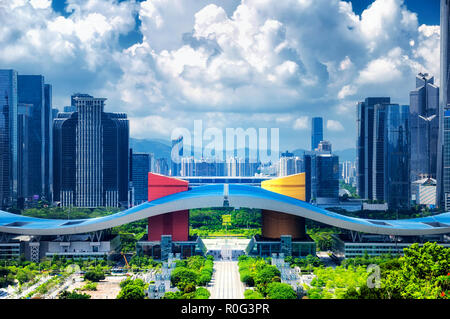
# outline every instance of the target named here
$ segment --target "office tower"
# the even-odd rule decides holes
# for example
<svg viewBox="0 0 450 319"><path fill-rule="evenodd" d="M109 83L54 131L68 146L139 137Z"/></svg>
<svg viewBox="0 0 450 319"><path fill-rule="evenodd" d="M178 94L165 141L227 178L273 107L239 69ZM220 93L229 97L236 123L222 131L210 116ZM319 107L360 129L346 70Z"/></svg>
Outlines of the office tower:
<svg viewBox="0 0 450 319"><path fill-rule="evenodd" d="M151 155L144 153L131 153L131 179L134 190L134 200L135 204L140 204L148 200L148 173L150 172L151 162Z"/></svg>
<svg viewBox="0 0 450 319"><path fill-rule="evenodd" d="M25 200L28 196L29 192L28 191L28 178L29 174L28 167L29 155L28 157L29 145L29 139L28 137L31 114L32 105L28 104L18 103L17 127L17 131L18 149L17 153L18 159L18 166L17 170L18 178L18 188L17 195L22 207L24 206Z"/></svg>
<svg viewBox="0 0 450 319"><path fill-rule="evenodd" d="M369 97L363 102L359 102L357 106L357 143L356 147L357 151L357 159L356 163L357 173L357 192L360 197L366 199L373 199L373 193L372 189L373 185L373 149L374 143L373 139L374 125L374 105L377 104L390 103L390 97Z"/></svg>
<svg viewBox="0 0 450 319"><path fill-rule="evenodd" d="M311 199L317 203L321 203L333 201L337 201L339 196L339 157L335 155L328 153L309 152L304 154L305 172L306 173L305 180L305 199L308 203Z"/></svg>
<svg viewBox="0 0 450 319"><path fill-rule="evenodd" d="M218 160L216 160L214 164L215 168L215 172L216 172L215 176L226 176L226 163L222 161Z"/></svg>
<svg viewBox="0 0 450 319"><path fill-rule="evenodd" d="M195 162L193 157L183 157L181 160L181 176L195 176L194 173Z"/></svg>
<svg viewBox="0 0 450 319"><path fill-rule="evenodd" d="M316 149L316 151L321 152L327 153L331 153L332 151L332 146L331 142L327 141L320 141Z"/></svg>
<svg viewBox="0 0 450 319"><path fill-rule="evenodd" d="M341 176L344 182L347 184L353 185L355 181L356 169L354 162L349 161L345 161L342 163L342 167Z"/></svg>
<svg viewBox="0 0 450 319"><path fill-rule="evenodd" d="M301 173L304 172L304 163L302 158L297 156L294 160L295 164L295 174Z"/></svg>
<svg viewBox="0 0 450 319"><path fill-rule="evenodd" d="M434 85L434 77L430 77L426 74L419 73L416 79L416 89L410 92L410 107L411 151L411 180L414 181L426 178L436 178L437 152L437 148L439 125L439 88Z"/></svg>
<svg viewBox="0 0 450 319"><path fill-rule="evenodd" d="M227 159L227 176L229 176L234 177L239 176L239 170L238 159L235 157L231 157Z"/></svg>
<svg viewBox="0 0 450 319"><path fill-rule="evenodd" d="M312 120L311 144L311 150L313 151L317 148L319 144L323 139L323 119L320 117L313 117Z"/></svg>
<svg viewBox="0 0 450 319"><path fill-rule="evenodd" d="M450 101L448 86L450 79L450 71L449 66L450 62L449 47L449 34L450 30L449 28L450 4L448 0L441 0L440 17L440 83L439 106L439 128L438 143L437 158L438 162L437 169L437 174L436 205L439 207L444 206L445 208L450 207L450 163L445 164L445 155L444 150L450 142L450 140L445 138L444 132L445 128L444 117L449 107L448 105Z"/></svg>
<svg viewBox="0 0 450 319"><path fill-rule="evenodd" d="M443 125L444 123L443 133L444 137L443 142L444 142L443 147L443 177L442 181L443 185L442 184L443 190L443 201L444 199L443 205L446 212L450 209L450 110L445 110L444 115L444 120ZM435 203L438 205L438 202ZM439 186L439 184L436 185ZM439 197L436 198L439 199Z"/></svg>
<svg viewBox="0 0 450 319"><path fill-rule="evenodd" d="M44 181L43 185L44 189L44 194L46 198L51 203L53 199L53 137L53 121L52 96L52 86L49 84L45 84L44 87L44 139L44 151L45 155L44 168Z"/></svg>
<svg viewBox="0 0 450 319"><path fill-rule="evenodd" d="M50 201L52 200L52 173L49 171L52 170L52 161L50 158L51 154L52 134L50 128L52 124L52 107L51 94L52 96L51 86L44 83L44 77L41 75L18 75L18 103L32 104L29 131L29 168L28 166L29 178L28 195L38 195Z"/></svg>
<svg viewBox="0 0 450 319"><path fill-rule="evenodd" d="M78 114L76 113L59 113L53 124L53 138L54 146L53 150L54 164L54 184L54 200L60 202L61 206L65 207L69 207L74 205L76 182L76 133L78 118Z"/></svg>
<svg viewBox="0 0 450 319"><path fill-rule="evenodd" d="M60 201L62 206L74 206L92 208L100 206L126 206L129 200L128 196L129 180L129 154L128 150L129 126L126 114L120 113L104 113L104 98L83 97L74 97L78 112L68 113L60 113L54 123L54 176L55 200Z"/></svg>
<svg viewBox="0 0 450 319"><path fill-rule="evenodd" d="M181 165L181 159L183 155L183 136L179 136L179 137L173 140L172 139L171 160L171 176L178 176L180 175Z"/></svg>
<svg viewBox="0 0 450 319"><path fill-rule="evenodd" d="M374 106L374 136L373 159L373 199L380 200L388 203L389 208L409 208L411 195L410 170L410 131L409 124L410 116L409 105L387 104L378 104Z"/></svg>
<svg viewBox="0 0 450 319"><path fill-rule="evenodd" d="M296 163L295 159L294 154L287 151L283 153L282 153L280 158L279 161L279 168L278 175L281 176L285 176L292 175L296 173Z"/></svg>
<svg viewBox="0 0 450 319"><path fill-rule="evenodd" d="M169 169L167 161L165 158L157 158L155 162L155 173L163 175L169 175Z"/></svg>
<svg viewBox="0 0 450 319"><path fill-rule="evenodd" d="M17 90L17 72L13 70L0 70L0 208L4 208L12 205L17 198L18 186L18 177L17 173L18 157L17 122L18 101Z"/></svg>

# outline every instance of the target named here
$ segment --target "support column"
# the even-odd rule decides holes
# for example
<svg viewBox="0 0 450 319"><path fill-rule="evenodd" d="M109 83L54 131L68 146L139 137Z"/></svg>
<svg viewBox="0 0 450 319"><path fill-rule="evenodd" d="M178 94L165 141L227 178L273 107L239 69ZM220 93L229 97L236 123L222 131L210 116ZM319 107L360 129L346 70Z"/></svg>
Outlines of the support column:
<svg viewBox="0 0 450 319"><path fill-rule="evenodd" d="M171 235L173 241L187 241L189 234L189 210L181 210L148 218L148 241L159 241L163 235ZM148 200L152 201L169 195L188 190L188 182L186 181L161 175L152 173L149 173L148 178Z"/></svg>
<svg viewBox="0 0 450 319"><path fill-rule="evenodd" d="M300 239L304 238L306 234L305 227L305 218L269 210L262 210L262 236L266 238L276 239L280 239L282 235L290 235L294 239ZM297 174L265 181L260 184L262 188L276 193L295 198L301 200L305 201L305 173Z"/></svg>

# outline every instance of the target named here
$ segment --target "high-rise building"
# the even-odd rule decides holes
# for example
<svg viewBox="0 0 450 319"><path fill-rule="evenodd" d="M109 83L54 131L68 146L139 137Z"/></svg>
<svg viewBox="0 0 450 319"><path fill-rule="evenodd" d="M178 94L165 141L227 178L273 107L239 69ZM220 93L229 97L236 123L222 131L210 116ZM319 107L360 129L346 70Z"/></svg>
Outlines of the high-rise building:
<svg viewBox="0 0 450 319"><path fill-rule="evenodd" d="M180 175L185 177L188 176L194 176L195 162L193 157L183 157L181 160L181 173Z"/></svg>
<svg viewBox="0 0 450 319"><path fill-rule="evenodd" d="M426 178L436 178L437 154L437 148L439 125L439 88L434 83L434 77L430 77L426 74L419 73L416 79L416 89L410 92L410 113L411 145L411 180L414 181Z"/></svg>
<svg viewBox="0 0 450 319"><path fill-rule="evenodd" d="M449 52L450 12L450 2L447 0L441 0L440 17L440 83L439 106L439 129L438 142L437 159L438 163L437 166L436 205L439 207L444 206L446 210L450 205L450 160L446 158L445 149L448 149L448 144L450 144L450 135L446 138L444 133L446 124L445 123L447 115L447 110L449 110L450 94L448 87L450 80L450 56ZM448 165L444 165L446 161Z"/></svg>
<svg viewBox="0 0 450 319"><path fill-rule="evenodd" d="M17 72L13 70L0 70L0 208L10 207L17 198L18 186L18 174L17 170L18 162L17 119L18 106L17 85Z"/></svg>
<svg viewBox="0 0 450 319"><path fill-rule="evenodd" d="M320 152L331 153L332 153L332 146L331 142L327 141L320 141L316 149L316 151Z"/></svg>
<svg viewBox="0 0 450 319"><path fill-rule="evenodd" d="M155 173L163 175L169 175L169 167L166 159L164 158L159 158L155 160Z"/></svg>
<svg viewBox="0 0 450 319"><path fill-rule="evenodd" d="M148 200L148 173L150 172L151 164L151 155L144 153L132 153L131 168L131 179L134 190L134 204L140 204Z"/></svg>
<svg viewBox="0 0 450 319"><path fill-rule="evenodd" d="M227 176L229 176L234 177L239 176L239 170L238 159L235 157L229 157L231 158L227 158Z"/></svg>
<svg viewBox="0 0 450 319"><path fill-rule="evenodd" d="M18 167L17 171L18 177L18 191L17 193L18 199L22 204L22 208L29 193L28 188L29 183L28 180L29 173L28 170L28 164L29 139L28 137L32 105L28 104L18 103L17 129L18 149L17 155L18 157Z"/></svg>
<svg viewBox="0 0 450 319"><path fill-rule="evenodd" d="M18 102L32 105L30 114L29 137L29 148L28 157L29 161L28 166L29 178L28 195L38 195L50 201L52 200L52 173L49 171L52 170L52 159L50 159L51 153L52 135L50 127L52 124L52 115L51 86L44 83L44 77L41 75L18 75Z"/></svg>
<svg viewBox="0 0 450 319"><path fill-rule="evenodd" d="M323 139L323 118L321 117L313 117L312 120L311 144L311 150L313 151L317 148L319 144Z"/></svg>
<svg viewBox="0 0 450 319"><path fill-rule="evenodd" d="M444 137L443 142L443 176L442 180L443 186L442 184L443 190L443 200L444 200L443 204L446 211L450 209L450 110L445 110L444 115L444 120L443 125L444 123L443 133ZM438 202L435 203L438 204Z"/></svg>
<svg viewBox="0 0 450 319"><path fill-rule="evenodd" d="M179 136L179 137L173 140L172 139L171 160L171 176L180 176L181 166L181 159L183 155L183 136Z"/></svg>
<svg viewBox="0 0 450 319"><path fill-rule="evenodd" d="M304 156L305 172L306 173L305 182L306 201L314 200L318 203L333 201L337 201L339 197L339 157L329 153L309 152L305 152Z"/></svg>
<svg viewBox="0 0 450 319"><path fill-rule="evenodd" d="M278 176L287 176L295 174L296 170L296 164L294 154L287 151L283 153L282 153L280 158L279 161L279 167Z"/></svg>
<svg viewBox="0 0 450 319"><path fill-rule="evenodd" d="M410 168L410 132L409 123L410 117L408 105L388 104L376 104L374 107L374 125L373 168L372 172L373 182L373 199L380 200L387 202L389 207L393 209L398 208L409 208L411 197Z"/></svg>
<svg viewBox="0 0 450 319"><path fill-rule="evenodd" d="M379 104L390 103L390 97L369 97L363 102L359 102L357 106L357 143L356 147L357 151L357 159L356 163L357 173L357 192L360 197L366 199L373 199L373 156L374 136L373 138L374 130L374 105Z"/></svg>
<svg viewBox="0 0 450 319"><path fill-rule="evenodd" d="M54 177L55 199L60 201L63 206L74 205L80 207L119 206L127 206L129 201L128 194L130 175L129 168L129 154L128 150L129 126L126 114L120 113L104 113L104 106L105 98L96 98L83 96L74 98L78 112L68 113L60 113L54 123Z"/></svg>
<svg viewBox="0 0 450 319"><path fill-rule="evenodd" d="M355 163L350 161L344 161L343 163L342 161L342 166L341 177L344 182L351 185L355 184L356 168Z"/></svg>

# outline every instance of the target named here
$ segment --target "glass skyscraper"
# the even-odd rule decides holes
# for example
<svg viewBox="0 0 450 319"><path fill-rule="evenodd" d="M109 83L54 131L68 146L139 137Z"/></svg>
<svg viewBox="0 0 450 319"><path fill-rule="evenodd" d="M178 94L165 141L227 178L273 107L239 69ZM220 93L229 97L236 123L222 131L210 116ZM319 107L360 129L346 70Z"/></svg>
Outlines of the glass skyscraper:
<svg viewBox="0 0 450 319"><path fill-rule="evenodd" d="M319 201L323 199L330 199L337 200L339 196L339 157L335 155L328 153L309 152L304 154L303 159L306 176L305 177L305 199L308 203L311 200Z"/></svg>
<svg viewBox="0 0 450 319"><path fill-rule="evenodd" d="M52 135L51 131L52 119L52 107L51 94L52 96L51 86L44 83L44 77L41 75L18 75L18 102L32 105L30 115L29 132L28 130L29 137L28 167L29 175L28 196L36 195L45 196L47 200L52 200L52 173L49 171L52 170L51 148L52 142Z"/></svg>
<svg viewBox="0 0 450 319"><path fill-rule="evenodd" d="M323 139L323 121L322 117L313 117L312 120L311 144L311 150L313 151L317 148L319 144Z"/></svg>
<svg viewBox="0 0 450 319"><path fill-rule="evenodd" d="M131 168L131 177L132 183L134 190L134 198L135 204L140 204L148 200L148 173L150 172L151 164L151 155L144 153L132 153Z"/></svg>
<svg viewBox="0 0 450 319"><path fill-rule="evenodd" d="M437 149L439 125L439 88L434 83L434 77L429 77L428 74L420 74L416 78L416 89L410 92L410 118L411 140L411 178L412 182L426 178L436 178L437 153Z"/></svg>
<svg viewBox="0 0 450 319"><path fill-rule="evenodd" d="M447 119L447 112L450 99L448 87L450 79L450 70L449 66L450 62L449 47L450 17L450 4L449 0L441 0L440 21L440 76L439 114L439 126L438 145L437 158L438 162L437 169L437 177L436 204L440 207L444 205L445 209L450 209L450 172L449 167L445 168L445 163L450 161L446 157L445 150L449 147L447 146L450 142L450 137L445 137L445 122Z"/></svg>
<svg viewBox="0 0 450 319"><path fill-rule="evenodd" d="M183 155L183 136L181 136L176 139L172 140L171 159L170 158L171 164L171 176L180 176L181 170L181 159Z"/></svg>
<svg viewBox="0 0 450 319"><path fill-rule="evenodd" d="M409 208L411 196L410 173L410 134L409 121L410 117L408 105L388 104L378 104L374 106L374 125L373 170L373 199L380 200L387 202L390 208Z"/></svg>
<svg viewBox="0 0 450 319"><path fill-rule="evenodd" d="M359 102L357 106L357 143L356 148L357 152L356 165L357 173L356 171L357 192L360 197L366 199L373 199L373 158L374 136L374 106L377 104L390 104L390 97L369 97L363 102Z"/></svg>
<svg viewBox="0 0 450 319"><path fill-rule="evenodd" d="M17 72L13 70L0 70L0 207L4 208L11 205L17 199L18 183L18 177L17 172L18 160L17 153L18 149L17 138L17 113L18 109L17 84Z"/></svg>

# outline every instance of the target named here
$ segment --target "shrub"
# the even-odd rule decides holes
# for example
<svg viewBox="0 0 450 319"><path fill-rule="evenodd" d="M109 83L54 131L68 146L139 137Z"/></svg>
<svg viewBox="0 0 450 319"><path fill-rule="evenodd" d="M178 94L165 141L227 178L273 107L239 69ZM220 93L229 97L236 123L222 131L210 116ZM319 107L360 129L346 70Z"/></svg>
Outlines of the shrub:
<svg viewBox="0 0 450 319"><path fill-rule="evenodd" d="M285 283L275 282L273 282L267 285L267 297L270 299L295 299L298 297L297 296L295 292L291 286Z"/></svg>
<svg viewBox="0 0 450 319"><path fill-rule="evenodd" d="M264 299L264 296L260 293L256 291L251 289L247 289L246 291L245 289L244 295L245 299Z"/></svg>
<svg viewBox="0 0 450 319"><path fill-rule="evenodd" d="M84 280L87 280L93 282L97 282L105 279L105 275L102 271L96 270L92 270L94 271L89 271L85 273L84 278Z"/></svg>

